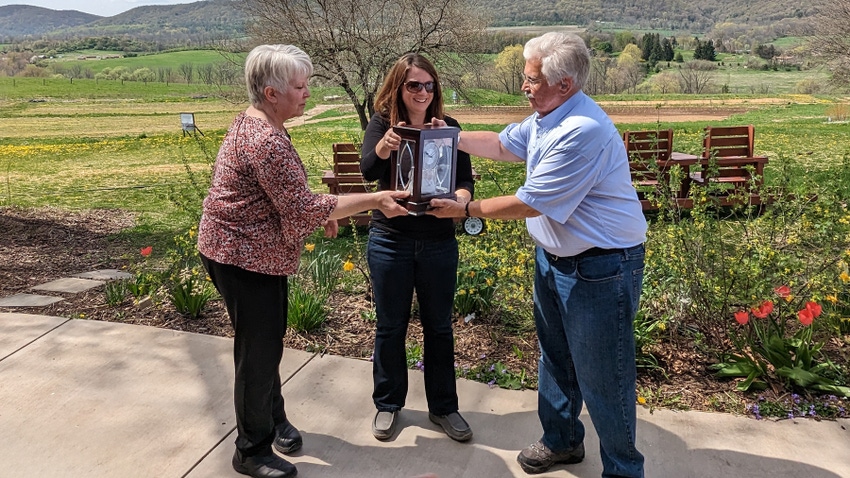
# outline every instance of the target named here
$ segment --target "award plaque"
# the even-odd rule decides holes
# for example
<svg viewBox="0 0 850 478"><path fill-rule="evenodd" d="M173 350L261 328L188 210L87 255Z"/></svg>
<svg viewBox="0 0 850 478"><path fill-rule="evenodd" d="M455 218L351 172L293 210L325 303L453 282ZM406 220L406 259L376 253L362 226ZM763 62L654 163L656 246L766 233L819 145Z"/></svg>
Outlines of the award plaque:
<svg viewBox="0 0 850 478"><path fill-rule="evenodd" d="M422 215L429 207L429 201L434 198L455 198L457 147L460 129L456 127L437 127L429 125L418 125L416 126L396 126L392 128L401 138L399 149L390 157L391 165L391 189L410 191L410 197L400 201L408 210L410 215Z"/></svg>

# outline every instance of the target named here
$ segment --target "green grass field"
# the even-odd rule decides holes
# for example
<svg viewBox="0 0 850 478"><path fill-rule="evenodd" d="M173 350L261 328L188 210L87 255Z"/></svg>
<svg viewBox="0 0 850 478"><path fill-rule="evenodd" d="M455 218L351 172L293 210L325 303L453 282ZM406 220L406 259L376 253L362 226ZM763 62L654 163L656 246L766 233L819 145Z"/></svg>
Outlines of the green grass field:
<svg viewBox="0 0 850 478"><path fill-rule="evenodd" d="M106 59L78 59L82 56L89 56L104 57L108 55L115 55L121 53L93 50L85 50L73 53L68 53L50 60L50 62L60 63L67 68L79 66L85 69L89 69L96 74L106 68L124 67L131 71L142 68L148 68L155 72L159 68L170 68L176 72L180 65L190 63L194 65L212 64L230 61L230 57L225 57L220 53L214 50L193 50L169 52L152 54L142 54L138 56ZM239 58L244 58L244 54L235 56Z"/></svg>
<svg viewBox="0 0 850 478"><path fill-rule="evenodd" d="M234 116L247 106L217 98L215 92L201 85L82 80L0 77L0 206L83 208L120 208L138 213L140 223L151 229L179 229L188 220L174 198L197 195L206 187L207 175L219 143ZM756 124L756 152L771 157L766 174L769 181L778 173L783 162L793 163L798 175L828 175L850 152L850 126L845 122L827 122L838 102L837 98L782 94L762 103L768 95L736 95L684 96L615 95L598 98L607 104L632 105L637 102L674 101L721 108L744 105L722 124ZM320 116L321 121L289 129L309 172L313 188L321 190L321 171L331 166L331 145L335 142L359 142L363 136L350 105L338 103ZM639 123L620 124L620 129L674 128L676 150L699 153L700 133L707 121L679 122L667 120L664 109L658 109L658 117ZM475 168L484 176L478 188L480 198L510 192L522 181L523 168L500 165L475 158ZM477 90L473 94L478 103L494 105L525 105L523 97ZM196 138L182 136L178 113L194 111L197 125L206 136ZM738 83L778 81L780 76L736 71L730 78ZM307 109L321 103L324 95L341 94L335 89L314 88ZM466 129L500 130L505 124L463 124ZM187 171L195 171L200 187L192 188ZM792 71L786 84L797 80ZM184 60L172 53L175 63Z"/></svg>

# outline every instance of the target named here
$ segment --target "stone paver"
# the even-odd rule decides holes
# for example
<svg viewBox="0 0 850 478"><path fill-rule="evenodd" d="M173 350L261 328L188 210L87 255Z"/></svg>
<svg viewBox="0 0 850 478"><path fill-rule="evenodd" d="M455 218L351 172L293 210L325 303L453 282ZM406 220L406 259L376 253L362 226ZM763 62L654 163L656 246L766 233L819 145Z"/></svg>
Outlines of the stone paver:
<svg viewBox="0 0 850 478"><path fill-rule="evenodd" d="M132 278L134 276L129 273L115 269L104 269L74 275L71 277L107 281Z"/></svg>
<svg viewBox="0 0 850 478"><path fill-rule="evenodd" d="M59 279L32 287L33 290L69 293L78 293L103 285L105 282L97 280L86 279L70 277Z"/></svg>
<svg viewBox="0 0 850 478"><path fill-rule="evenodd" d="M3 298L0 298L0 307L40 307L49 305L56 302L62 301L63 299L59 297L34 294L21 293L15 295Z"/></svg>

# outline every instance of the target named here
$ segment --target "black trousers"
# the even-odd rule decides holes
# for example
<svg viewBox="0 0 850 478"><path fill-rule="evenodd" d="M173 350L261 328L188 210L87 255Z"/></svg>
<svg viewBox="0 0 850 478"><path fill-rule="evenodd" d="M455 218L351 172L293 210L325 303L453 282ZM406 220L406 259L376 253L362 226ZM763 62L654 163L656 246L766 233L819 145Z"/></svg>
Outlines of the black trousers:
<svg viewBox="0 0 850 478"><path fill-rule="evenodd" d="M252 272L235 266L218 263L201 255L202 262L216 288L223 298L235 333L233 350L235 369L234 399L238 434L235 443L243 456L248 456L271 453L271 444L275 437L275 426L286 421L279 368L283 352L283 340L287 325L287 300L288 284L286 276L276 276Z"/></svg>

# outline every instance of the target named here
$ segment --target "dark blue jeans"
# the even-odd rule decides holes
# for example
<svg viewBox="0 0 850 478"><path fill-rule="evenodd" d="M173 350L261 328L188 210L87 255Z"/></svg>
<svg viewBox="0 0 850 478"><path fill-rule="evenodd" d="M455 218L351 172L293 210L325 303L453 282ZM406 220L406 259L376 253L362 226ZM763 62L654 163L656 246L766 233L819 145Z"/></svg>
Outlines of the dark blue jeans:
<svg viewBox="0 0 850 478"><path fill-rule="evenodd" d="M534 294L534 315L541 350L538 381L538 413L544 432L542 440L551 450L564 451L584 441L585 429L579 417L584 400L599 438L604 477L643 477L644 456L636 450L636 372L633 321L638 308L644 267L644 247L640 245L621 252L578 258L555 258L538 247L536 253L536 268Z"/></svg>
<svg viewBox="0 0 850 478"><path fill-rule="evenodd" d="M452 318L458 260L458 246L455 238L437 241L415 240L372 227L369 235L367 258L371 276L377 316L377 325L373 364L374 391L373 399L378 411L395 411L404 407L408 388L408 375L405 344L411 312L413 292L416 292L424 338L424 379L427 403L431 413L442 415L457 411L458 407L454 367L454 346Z"/></svg>

